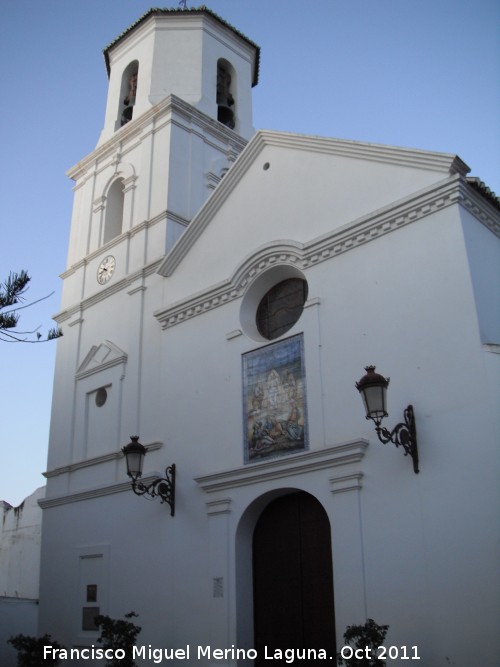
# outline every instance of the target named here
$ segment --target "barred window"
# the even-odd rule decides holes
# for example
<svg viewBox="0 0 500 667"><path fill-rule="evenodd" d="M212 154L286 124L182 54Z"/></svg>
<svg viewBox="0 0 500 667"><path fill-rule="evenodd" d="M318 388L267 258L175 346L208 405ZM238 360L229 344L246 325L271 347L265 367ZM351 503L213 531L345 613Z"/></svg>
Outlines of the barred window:
<svg viewBox="0 0 500 667"><path fill-rule="evenodd" d="M291 278L282 281L273 286L262 298L257 309L256 322L259 333L268 340L272 340L287 332L298 320L302 313L308 290L306 281L299 278Z"/></svg>

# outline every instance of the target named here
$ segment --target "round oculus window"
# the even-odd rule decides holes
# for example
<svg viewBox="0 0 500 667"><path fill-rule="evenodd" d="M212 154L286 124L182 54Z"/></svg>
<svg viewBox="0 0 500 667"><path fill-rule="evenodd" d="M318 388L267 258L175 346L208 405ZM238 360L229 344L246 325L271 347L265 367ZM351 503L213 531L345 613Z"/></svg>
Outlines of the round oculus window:
<svg viewBox="0 0 500 667"><path fill-rule="evenodd" d="M107 393L106 388L102 387L97 390L95 397L95 402L97 407L101 407L106 403L107 397Z"/></svg>
<svg viewBox="0 0 500 667"><path fill-rule="evenodd" d="M257 329L261 336L269 340L277 338L287 332L300 319L307 297L308 289L306 281L300 278L290 278L282 281L273 286L262 298L257 309L256 320Z"/></svg>

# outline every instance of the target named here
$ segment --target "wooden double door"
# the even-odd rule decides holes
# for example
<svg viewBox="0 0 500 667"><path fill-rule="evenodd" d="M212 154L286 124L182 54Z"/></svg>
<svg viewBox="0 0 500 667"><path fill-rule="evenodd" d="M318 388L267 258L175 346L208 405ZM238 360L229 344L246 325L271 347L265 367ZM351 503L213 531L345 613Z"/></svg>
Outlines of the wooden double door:
<svg viewBox="0 0 500 667"><path fill-rule="evenodd" d="M329 658L335 656L335 628L330 524L327 515L320 503L312 496L304 492L296 492L278 498L270 503L261 514L254 531L253 546L254 630L257 655L256 666L287 664L285 660L269 663L265 656L275 655L276 649L324 649ZM307 660L306 665L325 664L324 660ZM330 664L336 664L334 657Z"/></svg>

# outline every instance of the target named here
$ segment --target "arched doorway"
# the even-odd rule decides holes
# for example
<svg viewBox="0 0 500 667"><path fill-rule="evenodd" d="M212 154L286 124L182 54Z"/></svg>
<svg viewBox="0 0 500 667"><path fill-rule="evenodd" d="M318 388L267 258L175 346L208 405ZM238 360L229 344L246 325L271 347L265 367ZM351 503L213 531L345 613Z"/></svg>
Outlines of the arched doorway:
<svg viewBox="0 0 500 667"><path fill-rule="evenodd" d="M258 656L255 662L256 667L268 665L265 655L274 655L275 649L324 649L328 657L335 659L335 631L330 523L322 506L310 493L296 492L274 499L263 511L255 527L253 538L253 579L255 648ZM275 666L286 663L284 659L272 662ZM308 659L307 665L315 665L316 661Z"/></svg>

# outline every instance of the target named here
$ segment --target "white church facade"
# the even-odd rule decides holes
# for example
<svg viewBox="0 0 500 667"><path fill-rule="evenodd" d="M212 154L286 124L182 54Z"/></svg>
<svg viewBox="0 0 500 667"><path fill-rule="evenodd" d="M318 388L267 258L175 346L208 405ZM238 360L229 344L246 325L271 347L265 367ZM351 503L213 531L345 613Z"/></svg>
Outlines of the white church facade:
<svg viewBox="0 0 500 667"><path fill-rule="evenodd" d="M39 634L49 633L66 647L92 646L98 637L92 619L99 613L118 618L132 610L139 614L140 645L191 650L191 663L264 666L264 648L324 648L329 657L342 647L345 626L371 619L390 626L386 643L421 659L416 664L495 667L498 654L499 582L498 566L499 506L500 205L456 155L253 129L251 91L258 80L260 48L206 8L192 10L151 10L105 49L109 86L105 123L96 148L68 173L75 182L75 197L59 324L65 335L58 341L42 535ZM418 443L418 470L402 446L382 445L354 386L370 364L391 381L387 390L388 416L381 425L391 431L412 404ZM133 436L146 448L141 484L150 485L175 463L175 506L133 493L122 449ZM197 646L247 651L247 659L197 653Z"/></svg>

